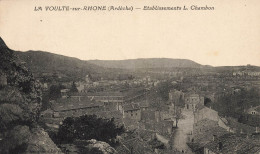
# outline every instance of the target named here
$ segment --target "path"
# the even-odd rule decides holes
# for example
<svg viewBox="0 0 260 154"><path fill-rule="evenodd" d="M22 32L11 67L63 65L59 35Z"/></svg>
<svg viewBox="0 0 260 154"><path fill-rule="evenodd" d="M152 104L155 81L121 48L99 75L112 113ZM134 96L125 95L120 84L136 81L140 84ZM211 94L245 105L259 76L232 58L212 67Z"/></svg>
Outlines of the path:
<svg viewBox="0 0 260 154"><path fill-rule="evenodd" d="M194 116L192 111L187 111L183 110L182 113L182 114L184 117L184 118L179 120L178 124L178 128L176 130L173 141L173 147L179 151L181 152L184 151L184 153L188 154L192 154L192 152L191 150L186 143L187 143L188 140L187 135L193 130Z"/></svg>

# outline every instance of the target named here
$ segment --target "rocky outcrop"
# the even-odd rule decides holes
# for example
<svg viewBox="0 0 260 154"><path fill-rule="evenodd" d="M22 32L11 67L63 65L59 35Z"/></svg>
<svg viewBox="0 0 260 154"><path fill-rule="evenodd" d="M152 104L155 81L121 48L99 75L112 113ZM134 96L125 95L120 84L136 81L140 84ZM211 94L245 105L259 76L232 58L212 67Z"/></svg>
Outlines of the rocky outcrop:
<svg viewBox="0 0 260 154"><path fill-rule="evenodd" d="M53 142L48 135L43 129L39 127L37 123L41 106L41 92L40 85L34 78L30 71L25 67L24 63L19 60L19 58L14 55L14 51L10 50L5 44L0 37L0 153L61 153L61 151Z"/></svg>
<svg viewBox="0 0 260 154"><path fill-rule="evenodd" d="M40 85L34 78L30 72L19 59L19 58L14 55L14 51L10 50L6 45L0 37L0 73L1 77L0 98L0 130L3 132L11 129L17 124L23 124L30 125L37 122L38 117L41 106L41 94Z"/></svg>
<svg viewBox="0 0 260 154"><path fill-rule="evenodd" d="M88 145L86 146L90 153L94 153L109 154L113 154L117 153L115 149L111 147L108 143L100 141L98 141L94 139L88 141Z"/></svg>
<svg viewBox="0 0 260 154"><path fill-rule="evenodd" d="M76 141L72 144L65 144L61 145L62 151L68 153L74 153L91 154L117 154L118 152L112 147L107 143L106 142L98 141L94 139L90 140L78 140Z"/></svg>
<svg viewBox="0 0 260 154"><path fill-rule="evenodd" d="M35 128L31 129L27 126L23 126L19 125L14 127L11 131L9 131L2 143L0 147L0 153L61 153L61 151L53 142L49 137L47 133L41 128Z"/></svg>

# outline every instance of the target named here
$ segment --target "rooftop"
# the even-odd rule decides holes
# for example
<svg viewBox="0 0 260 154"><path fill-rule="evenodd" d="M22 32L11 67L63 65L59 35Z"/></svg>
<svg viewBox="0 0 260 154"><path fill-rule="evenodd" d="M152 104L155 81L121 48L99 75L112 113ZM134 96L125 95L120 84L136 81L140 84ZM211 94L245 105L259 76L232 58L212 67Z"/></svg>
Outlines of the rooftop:
<svg viewBox="0 0 260 154"><path fill-rule="evenodd" d="M195 128L197 126L203 129L202 132L197 133L199 134L194 134L194 141L191 145L195 147L190 147L195 151L202 147L206 144L212 141L213 140L213 136L216 137L222 136L222 135L230 133L223 128L219 126L218 127L218 122L211 120L207 119L203 119L195 124L194 125ZM194 146L195 145L197 146Z"/></svg>
<svg viewBox="0 0 260 154"><path fill-rule="evenodd" d="M85 108L98 107L103 106L103 103L94 101L95 100L91 100L86 97L77 98L73 97L69 98L66 98L58 99L56 103L54 105L53 103L52 109L55 111L62 111L73 110Z"/></svg>
<svg viewBox="0 0 260 154"><path fill-rule="evenodd" d="M138 137L130 139L126 140L123 140L120 146L115 149L119 152L117 153L127 154L131 154L131 152L132 150L132 153L137 154L152 154L154 153L151 146L145 142L143 141Z"/></svg>
<svg viewBox="0 0 260 154"><path fill-rule="evenodd" d="M260 105L258 106L252 107L248 109L249 113L251 111L255 111L260 112Z"/></svg>
<svg viewBox="0 0 260 154"><path fill-rule="evenodd" d="M134 88L130 89L123 89L119 91L108 91L93 93L88 93L85 95L90 96L117 96L119 97L132 96L145 92L145 89L143 88Z"/></svg>
<svg viewBox="0 0 260 154"><path fill-rule="evenodd" d="M136 110L140 110L140 105L135 103L129 103L131 104L127 104L123 106L124 111L131 111Z"/></svg>
<svg viewBox="0 0 260 154"><path fill-rule="evenodd" d="M243 154L247 153L249 154L253 153L260 152L260 142L257 143L257 142L252 139L248 138L244 135L230 134L226 134L222 136L217 138L213 141L205 145L205 147L209 149L214 152L219 153L230 153L234 152Z"/></svg>

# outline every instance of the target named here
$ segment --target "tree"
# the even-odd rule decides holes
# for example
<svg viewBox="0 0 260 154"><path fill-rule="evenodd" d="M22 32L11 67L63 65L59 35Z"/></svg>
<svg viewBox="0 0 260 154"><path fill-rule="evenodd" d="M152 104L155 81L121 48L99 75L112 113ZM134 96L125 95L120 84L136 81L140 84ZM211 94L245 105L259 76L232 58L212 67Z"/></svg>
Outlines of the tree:
<svg viewBox="0 0 260 154"><path fill-rule="evenodd" d="M161 83L156 87L157 94L158 92L159 97L161 97L163 101L167 101L169 98L169 93L170 89L174 88L173 87L170 81L166 81Z"/></svg>
<svg viewBox="0 0 260 154"><path fill-rule="evenodd" d="M52 100L56 100L61 97L61 91L59 90L61 90L60 86L54 85L53 84L50 88L49 94L49 98Z"/></svg>
<svg viewBox="0 0 260 154"><path fill-rule="evenodd" d="M105 142L112 143L116 136L122 134L124 131L124 127L122 126L119 127L115 125L114 120L114 119L107 120L105 119L99 118L95 115L83 115L85 116L75 117L69 117L64 120L62 125L60 127L57 134L57 142L61 143L71 143L75 140L77 139L82 140L86 140L95 139L99 141L103 141Z"/></svg>
<svg viewBox="0 0 260 154"><path fill-rule="evenodd" d="M212 102L210 98L205 97L204 101L204 105L208 107L210 107L212 104Z"/></svg>
<svg viewBox="0 0 260 154"><path fill-rule="evenodd" d="M64 85L60 84L58 85L52 85L50 88L49 92L49 96L50 100L58 100L56 99L61 98L61 89L65 89L66 87Z"/></svg>

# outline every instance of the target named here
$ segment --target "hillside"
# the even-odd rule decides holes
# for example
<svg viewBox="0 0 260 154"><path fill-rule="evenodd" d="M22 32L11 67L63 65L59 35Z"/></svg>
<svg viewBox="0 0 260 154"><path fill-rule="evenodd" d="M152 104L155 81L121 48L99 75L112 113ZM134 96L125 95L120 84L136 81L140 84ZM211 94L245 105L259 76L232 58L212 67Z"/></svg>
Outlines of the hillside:
<svg viewBox="0 0 260 154"><path fill-rule="evenodd" d="M260 71L260 67L258 66L249 65L245 66L223 66L215 67L215 70L219 72L223 72L234 71L254 71L258 72Z"/></svg>
<svg viewBox="0 0 260 154"><path fill-rule="evenodd" d="M147 59L137 59L119 60L90 60L87 62L100 66L110 68L132 69L149 68L174 68L172 67L181 68L199 68L204 66L193 61L185 59L178 59L160 58L149 58Z"/></svg>
<svg viewBox="0 0 260 154"><path fill-rule="evenodd" d="M52 73L59 73L64 74L68 76L79 76L77 77L84 76L90 73L99 73L107 71L109 71L99 66L97 66L86 61L83 61L79 59L55 54L41 51L28 51L26 52L15 52L15 53L22 61L26 62L26 66L33 72L41 73L45 72Z"/></svg>

